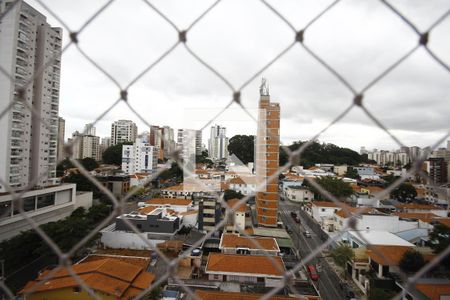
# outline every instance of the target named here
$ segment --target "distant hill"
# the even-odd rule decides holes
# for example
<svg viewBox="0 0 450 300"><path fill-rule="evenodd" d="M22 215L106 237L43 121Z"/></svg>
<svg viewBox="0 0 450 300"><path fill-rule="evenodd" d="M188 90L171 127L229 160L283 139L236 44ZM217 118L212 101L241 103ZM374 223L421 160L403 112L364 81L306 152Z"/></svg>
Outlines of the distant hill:
<svg viewBox="0 0 450 300"><path fill-rule="evenodd" d="M312 142L300 156L300 165L301 165L307 168L318 163L327 163L339 165L343 164L354 165L361 163L368 162L367 155L362 155L350 149L340 147L330 143L326 143ZM298 141L287 147L292 151L298 150L303 144L307 143L307 141ZM280 148L280 166L285 164L288 160L288 156L282 148Z"/></svg>

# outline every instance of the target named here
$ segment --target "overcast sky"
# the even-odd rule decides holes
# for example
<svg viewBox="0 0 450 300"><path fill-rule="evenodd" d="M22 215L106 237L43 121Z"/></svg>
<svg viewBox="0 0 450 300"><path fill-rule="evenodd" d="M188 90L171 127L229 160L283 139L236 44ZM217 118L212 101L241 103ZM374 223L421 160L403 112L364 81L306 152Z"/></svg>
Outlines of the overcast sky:
<svg viewBox="0 0 450 300"><path fill-rule="evenodd" d="M416 44L419 38L403 21L378 1L343 0L305 31L305 44L343 76L358 90L362 88ZM261 2L254 0L223 0L187 33L187 44L194 52L218 71L236 88L240 86L293 41L295 33ZM367 108L406 145L424 147L432 144L450 130L450 74L433 60L423 49L419 49L396 69L365 93L364 102ZM232 92L226 84L189 54L180 44L174 51L129 89L129 102L150 124L170 126L174 128L201 128L231 100ZM124 87L178 40L178 34L172 27L141 0L116 0L79 35L79 46ZM261 74L268 79L272 100L281 104L281 139L284 145L296 140L308 140L326 126L352 102L352 93L298 44ZM66 138L96 118L118 98L119 89L82 56L72 45L63 55L61 81L60 116L66 119ZM320 136L319 140L359 150L360 146L389 150L398 148L394 141L367 118L362 110L356 106L347 116ZM390 1L423 32L437 19L450 9L450 0ZM43 1L75 32L105 1L81 0L47 0ZM182 30L190 25L213 1L160 1L150 1ZM298 31L332 1L284 1L269 1ZM257 124L234 103L230 110L213 122L225 126L230 137L236 134L255 134ZM429 46L446 64L450 64L450 16L431 32ZM120 119L130 119L136 121L140 133L148 128L121 102L96 125L98 136L109 136L112 121ZM254 116L258 104L260 75L242 90L242 103ZM41 5L30 0L30 4L45 14L52 25L61 26ZM204 144L210 132L204 131ZM69 41L65 30L64 45Z"/></svg>

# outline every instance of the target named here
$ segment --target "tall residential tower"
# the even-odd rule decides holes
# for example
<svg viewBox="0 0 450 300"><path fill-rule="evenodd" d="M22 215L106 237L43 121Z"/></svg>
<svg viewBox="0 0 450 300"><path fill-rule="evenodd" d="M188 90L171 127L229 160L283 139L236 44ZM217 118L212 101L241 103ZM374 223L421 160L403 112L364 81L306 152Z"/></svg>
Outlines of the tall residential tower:
<svg viewBox="0 0 450 300"><path fill-rule="evenodd" d="M208 143L208 153L211 158L215 160L219 160L221 159L228 158L228 139L226 136L226 128L218 125L211 126L210 137Z"/></svg>
<svg viewBox="0 0 450 300"><path fill-rule="evenodd" d="M272 103L270 100L269 89L264 78L263 78L260 90L260 95L257 130L255 149L255 164L257 184L258 189L256 193L256 205L257 221L259 226L276 227L278 214L278 175L271 180L268 179L276 173L279 166L280 127L280 108L279 103Z"/></svg>
<svg viewBox="0 0 450 300"><path fill-rule="evenodd" d="M5 115L0 118L0 177L9 184L12 188L19 189L25 188L33 179L36 186L45 186L53 183L56 176L58 133L59 90L62 29L50 26L46 21L46 17L23 1L1 0L0 5L0 14L7 12L2 18L0 24L0 67L7 72L14 81L0 72L0 111L6 109L10 103L14 103ZM24 106L23 101L37 111L34 115ZM6 192L5 186L0 186L0 192Z"/></svg>

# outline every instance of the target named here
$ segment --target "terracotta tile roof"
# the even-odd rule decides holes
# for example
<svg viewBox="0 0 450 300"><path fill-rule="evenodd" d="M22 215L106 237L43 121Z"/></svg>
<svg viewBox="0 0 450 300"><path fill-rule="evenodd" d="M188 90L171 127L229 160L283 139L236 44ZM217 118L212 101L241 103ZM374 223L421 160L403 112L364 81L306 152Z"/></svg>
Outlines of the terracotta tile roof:
<svg viewBox="0 0 450 300"><path fill-rule="evenodd" d="M192 204L192 200L188 199L172 198L156 198L148 200L147 199L146 203L152 205L171 205L186 206Z"/></svg>
<svg viewBox="0 0 450 300"><path fill-rule="evenodd" d="M143 268L112 258L107 258L73 265L72 269L88 286L94 290L103 292L121 299L128 299L125 295L133 294L137 295L144 289L149 287L156 277L151 273L143 272ZM66 268L59 268L54 274L41 285L35 289L34 293L79 286L78 282L72 277ZM40 275L36 281L30 281L18 294L22 294L26 292L39 281L44 279L48 271ZM136 290L127 291L131 288Z"/></svg>
<svg viewBox="0 0 450 300"><path fill-rule="evenodd" d="M450 218L435 218L434 221L436 221L450 228Z"/></svg>
<svg viewBox="0 0 450 300"><path fill-rule="evenodd" d="M450 284L442 284L424 283L420 283L415 286L417 290L418 290L425 295L431 300L440 300L442 296L449 296L450 294Z"/></svg>
<svg viewBox="0 0 450 300"><path fill-rule="evenodd" d="M334 214L340 217L345 218L346 218L358 213L360 214L358 215L367 214L379 214L381 213L377 210L373 208L369 207L353 207L346 205L341 209ZM344 208L345 206L345 210Z"/></svg>
<svg viewBox="0 0 450 300"><path fill-rule="evenodd" d="M444 210L441 207L429 204L423 204L411 203L409 204L400 204L394 205L396 208L401 209L412 209L429 210Z"/></svg>
<svg viewBox="0 0 450 300"><path fill-rule="evenodd" d="M106 258L113 258L116 260L136 266L140 267L145 270L148 266L150 262L150 258L145 258L129 256L111 256L97 255L93 254L95 255L90 255L86 258L83 261L83 263L94 261L102 260Z"/></svg>
<svg viewBox="0 0 450 300"><path fill-rule="evenodd" d="M296 174L292 173L283 174L285 175L285 178L283 179L294 180L302 180L305 178L302 176L300 176Z"/></svg>
<svg viewBox="0 0 450 300"><path fill-rule="evenodd" d="M311 203L316 206L323 207L332 207L339 208L345 205L341 203L341 204L338 205L333 202L325 201L312 201Z"/></svg>
<svg viewBox="0 0 450 300"><path fill-rule="evenodd" d="M148 207L144 207L139 209L139 213L144 215L149 214L154 211L154 210L158 208L157 206L146 206Z"/></svg>
<svg viewBox="0 0 450 300"><path fill-rule="evenodd" d="M268 257L266 256L241 255L214 253L209 253L208 260L205 272L208 273L229 273L234 274L238 273L270 276L275 277L282 277L285 271L285 267L283 262L279 256Z"/></svg>
<svg viewBox="0 0 450 300"><path fill-rule="evenodd" d="M198 210L190 210L188 211L179 213L179 215L191 215L198 214Z"/></svg>
<svg viewBox="0 0 450 300"><path fill-rule="evenodd" d="M220 243L219 248L235 248L242 247L244 248L255 249L274 250L279 251L278 244L274 238L262 237L244 237L237 234L223 234ZM257 247L255 243L259 244L260 248Z"/></svg>
<svg viewBox="0 0 450 300"><path fill-rule="evenodd" d="M396 215L400 218L414 219L418 219L424 222L428 223L434 220L432 219L439 216L432 213L401 213L398 212L393 214Z"/></svg>
<svg viewBox="0 0 450 300"><path fill-rule="evenodd" d="M265 295L261 294L253 293L227 292L208 290L202 290L196 289L195 294L199 299L204 300L256 300L261 298ZM288 300L299 299L299 297L293 297L278 295L269 297L270 300ZM300 299L310 300L317 299L321 298L317 296L305 296Z"/></svg>
<svg viewBox="0 0 450 300"><path fill-rule="evenodd" d="M221 190L225 190L229 189L229 183L225 182L221 182L220 184Z"/></svg>
<svg viewBox="0 0 450 300"><path fill-rule="evenodd" d="M231 184L241 184L252 185L256 184L256 177L254 176L250 176L246 177L238 177L230 179L229 182Z"/></svg>
<svg viewBox="0 0 450 300"><path fill-rule="evenodd" d="M405 246L383 245L371 245L367 247L367 254L371 259L379 264L384 265L394 266L398 265L398 264L402 257L404 253L413 247Z"/></svg>
<svg viewBox="0 0 450 300"><path fill-rule="evenodd" d="M208 174L210 173L206 170L202 169L195 169L195 174Z"/></svg>
<svg viewBox="0 0 450 300"><path fill-rule="evenodd" d="M234 198L227 201L227 203L230 208L235 210L235 212L246 212L247 208L247 206L245 202L241 204L238 207L238 203L241 199Z"/></svg>

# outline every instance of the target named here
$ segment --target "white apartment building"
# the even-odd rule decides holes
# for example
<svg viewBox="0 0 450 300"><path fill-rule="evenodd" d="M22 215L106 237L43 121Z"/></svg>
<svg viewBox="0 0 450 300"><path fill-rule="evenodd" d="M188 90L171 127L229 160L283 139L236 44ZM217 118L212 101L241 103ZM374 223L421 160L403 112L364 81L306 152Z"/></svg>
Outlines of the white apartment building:
<svg viewBox="0 0 450 300"><path fill-rule="evenodd" d="M135 123L130 120L118 120L113 123L111 127L111 146L114 145L125 142L135 142L135 141L137 137L137 127Z"/></svg>
<svg viewBox="0 0 450 300"><path fill-rule="evenodd" d="M399 164L402 166L406 165L410 160L410 157L408 153L404 152L395 152L391 151L379 150L374 149L372 152L368 152L368 159L374 160L376 161L378 165Z"/></svg>
<svg viewBox="0 0 450 300"><path fill-rule="evenodd" d="M69 142L74 142L72 149L72 158L77 159L81 159L89 157L98 161L101 159L100 142L100 137L77 132L72 133L72 139L69 139ZM95 133L95 126L91 128L85 128L85 133L87 129L90 133Z"/></svg>
<svg viewBox="0 0 450 300"><path fill-rule="evenodd" d="M62 161L65 157L64 151L65 133L65 119L64 119L61 117L59 117L58 122L58 141L57 156L57 160L58 162Z"/></svg>
<svg viewBox="0 0 450 300"><path fill-rule="evenodd" d="M2 17L0 24L0 67L16 80L12 83L8 77L0 72L0 111L5 110L11 103L15 103L0 120L0 175L12 188L19 189L26 187L31 178L39 178L35 185L44 186L54 183L56 175L58 132L59 90L60 74L60 58L62 29L50 26L46 21L46 17L25 2L19 1L13 5L15 1L9 0L0 1L0 13ZM26 102L36 110L37 114L33 116L27 108L22 104L21 100ZM47 64L44 72L35 73ZM0 192L6 192L5 186L0 186ZM34 78L30 84L25 85L30 78ZM44 120L48 127L40 119Z"/></svg>
<svg viewBox="0 0 450 300"><path fill-rule="evenodd" d="M208 141L208 151L209 157L215 160L225 159L228 158L228 144L229 140L226 136L226 128L219 125L215 125L211 127L210 133L210 137Z"/></svg>
<svg viewBox="0 0 450 300"><path fill-rule="evenodd" d="M122 169L126 174L145 173L152 173L156 171L159 150L158 147L152 146L146 141L142 139L138 138L133 145L122 145Z"/></svg>
<svg viewBox="0 0 450 300"><path fill-rule="evenodd" d="M188 173L194 173L195 167L195 155L201 155L202 149L202 133L200 130L184 129L178 129L177 140L177 146L180 151L181 157L183 158L183 162L185 169L185 171L188 170ZM189 177L189 174L185 174L185 177Z"/></svg>

